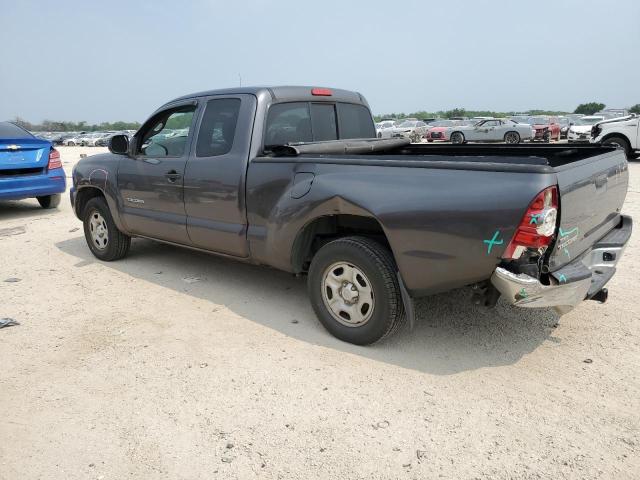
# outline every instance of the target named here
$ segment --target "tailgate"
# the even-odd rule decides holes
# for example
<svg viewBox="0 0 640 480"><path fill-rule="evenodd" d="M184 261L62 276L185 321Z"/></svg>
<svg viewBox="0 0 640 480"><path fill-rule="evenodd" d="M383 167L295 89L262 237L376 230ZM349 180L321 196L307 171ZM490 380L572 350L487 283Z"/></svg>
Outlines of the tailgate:
<svg viewBox="0 0 640 480"><path fill-rule="evenodd" d="M39 168L44 168L48 165L49 153L51 146L50 142L35 138L30 138L10 139L2 138L0 141L0 170L15 170Z"/></svg>
<svg viewBox="0 0 640 480"><path fill-rule="evenodd" d="M552 272L567 264L590 248L620 222L620 212L626 196L628 184L628 166L626 157L622 150L617 150L556 168L560 199L560 219L558 233L549 260L549 268Z"/></svg>

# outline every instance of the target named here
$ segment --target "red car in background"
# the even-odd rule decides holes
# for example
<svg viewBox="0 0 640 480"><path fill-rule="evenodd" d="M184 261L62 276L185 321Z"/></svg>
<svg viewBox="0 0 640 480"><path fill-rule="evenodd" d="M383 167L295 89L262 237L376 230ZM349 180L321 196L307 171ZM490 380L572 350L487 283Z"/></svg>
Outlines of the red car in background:
<svg viewBox="0 0 640 480"><path fill-rule="evenodd" d="M448 128L454 126L458 124L458 122L451 120L440 120L429 123L428 130L423 136L428 142L439 141L448 141Z"/></svg>
<svg viewBox="0 0 640 480"><path fill-rule="evenodd" d="M541 116L534 116L529 118L527 123L529 123L534 131L533 134L532 141L540 141L549 142L553 140L559 141L561 137L561 126L557 117Z"/></svg>

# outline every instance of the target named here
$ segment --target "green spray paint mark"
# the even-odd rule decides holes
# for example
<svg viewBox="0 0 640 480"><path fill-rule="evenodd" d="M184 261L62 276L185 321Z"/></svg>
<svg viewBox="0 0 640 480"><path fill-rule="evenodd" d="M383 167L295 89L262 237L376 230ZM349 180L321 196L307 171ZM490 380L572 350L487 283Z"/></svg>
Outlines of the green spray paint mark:
<svg viewBox="0 0 640 480"><path fill-rule="evenodd" d="M487 250L487 255L489 255L494 245L501 245L505 242L504 241L503 239L498 240L498 238L500 234L499 230L496 230L491 240L484 240L482 241L488 245Z"/></svg>
<svg viewBox="0 0 640 480"><path fill-rule="evenodd" d="M560 284L561 283L566 282L567 280L565 275L563 274L562 273L559 277Z"/></svg>
<svg viewBox="0 0 640 480"><path fill-rule="evenodd" d="M564 253L568 256L566 257L570 258L570 253L568 249L566 248L564 248Z"/></svg>
<svg viewBox="0 0 640 480"><path fill-rule="evenodd" d="M561 237L564 237L573 233L577 233L579 229L577 228L579 227L574 227L573 229L566 231L564 231L560 226L559 231L559 233Z"/></svg>
<svg viewBox="0 0 640 480"><path fill-rule="evenodd" d="M542 214L531 214L529 224L538 224L538 221L541 215Z"/></svg>
<svg viewBox="0 0 640 480"><path fill-rule="evenodd" d="M528 295L524 288L521 288L518 295L522 298L527 298L528 296Z"/></svg>

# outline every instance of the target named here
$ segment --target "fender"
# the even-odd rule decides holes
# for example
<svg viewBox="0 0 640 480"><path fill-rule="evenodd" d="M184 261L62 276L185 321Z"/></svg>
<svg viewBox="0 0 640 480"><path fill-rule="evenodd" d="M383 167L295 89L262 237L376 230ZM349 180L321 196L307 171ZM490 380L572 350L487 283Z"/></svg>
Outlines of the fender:
<svg viewBox="0 0 640 480"><path fill-rule="evenodd" d="M117 175L118 157L112 154L102 154L86 158L80 161L73 170L73 181L76 186L77 191L75 197L74 211L79 219L82 212L77 211L78 200L82 198L83 191L87 189L95 189L101 192L105 199L109 208L115 224L123 233L128 233L128 229L120 214L118 199L116 179ZM103 161L108 158L109 161Z"/></svg>

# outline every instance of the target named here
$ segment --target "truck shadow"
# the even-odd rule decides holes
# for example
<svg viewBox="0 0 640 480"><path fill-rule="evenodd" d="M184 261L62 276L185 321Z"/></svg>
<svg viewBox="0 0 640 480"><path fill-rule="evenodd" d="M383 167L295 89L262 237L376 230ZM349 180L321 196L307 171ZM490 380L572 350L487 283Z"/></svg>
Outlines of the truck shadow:
<svg viewBox="0 0 640 480"><path fill-rule="evenodd" d="M129 256L125 260L107 263L100 262L92 256L82 236L55 244L60 250L78 259L77 268L96 263L173 290L179 295L190 295L227 308L242 317L299 340L407 368L438 375L448 375L481 368L513 364L549 339L557 322L557 317L552 310L527 310L514 308L502 302L494 309L475 307L469 302L470 290L466 288L418 300L416 327L411 331L406 327L392 337L369 347L360 347L339 341L326 332L315 316L307 298L305 280L282 272L141 239L134 239Z"/></svg>

